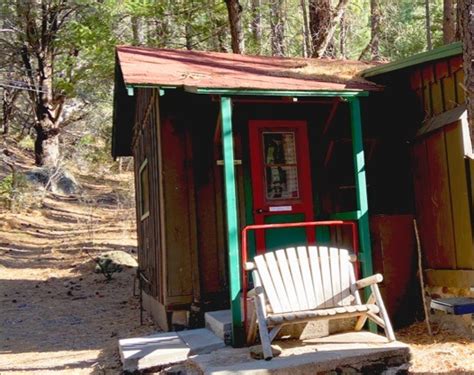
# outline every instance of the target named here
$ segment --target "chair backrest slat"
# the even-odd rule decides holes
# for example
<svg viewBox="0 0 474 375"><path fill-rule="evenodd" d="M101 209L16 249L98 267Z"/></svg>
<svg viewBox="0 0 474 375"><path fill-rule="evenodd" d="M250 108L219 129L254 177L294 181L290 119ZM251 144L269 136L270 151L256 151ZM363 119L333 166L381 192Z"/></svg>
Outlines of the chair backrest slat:
<svg viewBox="0 0 474 375"><path fill-rule="evenodd" d="M263 285L268 302L273 313L286 313L318 308L330 308L360 303L360 298L354 288L354 270L350 260L348 251L344 249L310 246L300 246L296 249L292 248L282 249L254 257L257 272L255 275Z"/></svg>
<svg viewBox="0 0 474 375"><path fill-rule="evenodd" d="M271 307L274 313L279 313L283 312L279 299L269 272L267 266L265 259L263 255L259 255L254 258L255 263L256 263L260 278Z"/></svg>
<svg viewBox="0 0 474 375"><path fill-rule="evenodd" d="M311 272L312 276L315 294L316 302L316 307L319 308L325 307L325 300L321 275L319 256L316 246L309 246L308 251L310 259Z"/></svg>
<svg viewBox="0 0 474 375"><path fill-rule="evenodd" d="M338 248L330 247L329 250L330 263L331 273L331 278L333 297L333 306L339 306L342 299L341 296L341 280L340 276L341 272L340 267L339 250Z"/></svg>
<svg viewBox="0 0 474 375"><path fill-rule="evenodd" d="M304 286L297 256L295 248L288 248L286 251L288 258L291 273L296 291L296 293L299 304L301 310L305 310L308 309L308 305L307 300L305 294Z"/></svg>
<svg viewBox="0 0 474 375"><path fill-rule="evenodd" d="M334 306L332 287L330 267L329 259L328 248L320 245L319 249L320 261L322 281L325 307L330 307Z"/></svg>
<svg viewBox="0 0 474 375"><path fill-rule="evenodd" d="M286 292L292 311L297 311L301 310L296 294L296 291L291 274L285 250L282 249L275 251L278 262L279 267L283 280L285 286Z"/></svg>
<svg viewBox="0 0 474 375"><path fill-rule="evenodd" d="M275 256L274 252L270 252L265 254L265 259L267 263L268 269L270 274L277 294L279 299L280 305L281 303L282 312L286 312L293 311L289 301L278 265Z"/></svg>
<svg viewBox="0 0 474 375"><path fill-rule="evenodd" d="M303 281L307 303L309 309L313 309L317 306L312 278L308 259L308 255L306 247L302 246L297 247L297 253Z"/></svg>
<svg viewBox="0 0 474 375"><path fill-rule="evenodd" d="M340 266L341 288L341 305L346 306L351 304L353 298L351 298L350 281L350 269L352 265L349 258L349 252L344 249L340 249L339 252Z"/></svg>

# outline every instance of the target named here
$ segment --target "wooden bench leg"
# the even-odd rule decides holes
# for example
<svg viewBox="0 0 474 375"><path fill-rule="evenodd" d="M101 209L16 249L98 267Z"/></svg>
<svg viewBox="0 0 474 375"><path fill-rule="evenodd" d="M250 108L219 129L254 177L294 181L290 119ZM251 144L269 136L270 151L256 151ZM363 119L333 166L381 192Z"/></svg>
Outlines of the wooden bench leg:
<svg viewBox="0 0 474 375"><path fill-rule="evenodd" d="M255 342L257 331L257 316L256 318L255 308L253 308L249 322L247 336L247 345L251 345Z"/></svg>
<svg viewBox="0 0 474 375"><path fill-rule="evenodd" d="M264 308L258 295L254 297L255 306L255 310L257 318L258 325L261 342L264 358L265 360L269 360L273 357L272 353L271 342L265 317L263 308Z"/></svg>
<svg viewBox="0 0 474 375"><path fill-rule="evenodd" d="M371 289L376 301L376 303L380 310L380 314L385 324L385 328L384 328L386 336L387 337L389 341L396 341L395 337L394 332L385 307L380 292L379 288L377 284L371 285Z"/></svg>
<svg viewBox="0 0 474 375"><path fill-rule="evenodd" d="M357 331L360 331L363 327L365 324L368 317L367 314L364 314L360 316L357 321L354 329ZM372 304L376 302L375 297L373 293L368 297L367 302L367 304Z"/></svg>

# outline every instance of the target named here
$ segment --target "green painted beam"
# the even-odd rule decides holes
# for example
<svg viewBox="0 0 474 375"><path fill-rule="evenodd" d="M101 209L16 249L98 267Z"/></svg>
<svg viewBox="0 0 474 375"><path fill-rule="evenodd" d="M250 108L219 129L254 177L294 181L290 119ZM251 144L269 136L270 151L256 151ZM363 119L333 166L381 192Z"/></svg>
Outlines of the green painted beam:
<svg viewBox="0 0 474 375"><path fill-rule="evenodd" d="M173 86L154 84L127 84L127 87L140 88L150 88L167 89L177 89L177 86Z"/></svg>
<svg viewBox="0 0 474 375"><path fill-rule="evenodd" d="M350 211L348 212L343 212L332 214L330 215L330 219L335 220L359 220L361 217L361 211Z"/></svg>
<svg viewBox="0 0 474 375"><path fill-rule="evenodd" d="M361 266L362 277L366 277L373 274L373 268L371 244L370 234L368 204L367 186L366 179L364 151L363 144L361 115L359 98L353 98L349 100L352 138L353 158L355 179L358 220L359 248L359 254ZM369 328L373 333L377 332L377 327L371 322L369 322ZM365 295L367 299L371 291L366 290Z"/></svg>
<svg viewBox="0 0 474 375"><path fill-rule="evenodd" d="M226 210L228 258L228 263L230 286L230 299L232 318L232 344L237 347L243 345L243 330L241 312L241 292L239 244L239 234L237 204L236 181L235 175L234 158L233 133L232 128L232 103L230 97L221 97L222 138L224 165L225 196Z"/></svg>
<svg viewBox="0 0 474 375"><path fill-rule="evenodd" d="M348 98L360 96L368 96L368 91L347 91L343 90L329 91L309 91L303 90L299 91L297 90L293 91L281 90L266 90L244 89L231 89L209 88L200 88L185 86L185 91L198 94L218 95L239 96L269 96L292 97L339 97Z"/></svg>
<svg viewBox="0 0 474 375"><path fill-rule="evenodd" d="M398 70L424 63L461 54L462 54L462 42L457 42L452 44L447 45L425 52L421 53L396 61L371 68L364 70L360 75L365 78L376 76Z"/></svg>
<svg viewBox="0 0 474 375"><path fill-rule="evenodd" d="M353 158L355 178L356 194L358 218L360 253L362 264L362 276L365 277L372 275L373 271L369 224L367 188L366 179L365 164L363 144L361 116L360 109L360 103L358 98L354 98L349 101L351 122L351 127L353 147Z"/></svg>

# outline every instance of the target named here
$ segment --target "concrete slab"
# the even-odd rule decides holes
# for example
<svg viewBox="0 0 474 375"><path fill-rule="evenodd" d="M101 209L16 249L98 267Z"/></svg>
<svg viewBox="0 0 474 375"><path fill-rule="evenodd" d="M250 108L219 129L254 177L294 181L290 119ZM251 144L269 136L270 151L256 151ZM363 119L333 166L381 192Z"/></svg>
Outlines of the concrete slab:
<svg viewBox="0 0 474 375"><path fill-rule="evenodd" d="M314 374L320 372L338 371L343 373L348 372L380 373L388 368L404 365L409 362L410 355L409 346L400 342L388 343L384 337L367 332L351 332L315 339L301 341L297 340L283 340L274 342L282 347L282 355L269 361L254 360L250 357L248 348L237 349L225 348L206 355L199 355L189 359L188 362L204 374L222 375L237 374L242 375L267 374Z"/></svg>
<svg viewBox="0 0 474 375"><path fill-rule="evenodd" d="M230 344L231 331L232 327L232 318L230 310L219 310L205 313L205 323L206 327L214 333L218 337L223 340L226 344Z"/></svg>
<svg viewBox="0 0 474 375"><path fill-rule="evenodd" d="M211 352L225 347L225 342L208 329L204 328L199 329L195 329L182 331L177 332L178 335L189 348L190 350L189 355L203 354Z"/></svg>
<svg viewBox="0 0 474 375"><path fill-rule="evenodd" d="M119 351L124 371L132 371L141 370L153 367L165 366L186 360L190 352L190 348L186 344L175 332L168 332L155 334L144 337L123 339L119 340Z"/></svg>

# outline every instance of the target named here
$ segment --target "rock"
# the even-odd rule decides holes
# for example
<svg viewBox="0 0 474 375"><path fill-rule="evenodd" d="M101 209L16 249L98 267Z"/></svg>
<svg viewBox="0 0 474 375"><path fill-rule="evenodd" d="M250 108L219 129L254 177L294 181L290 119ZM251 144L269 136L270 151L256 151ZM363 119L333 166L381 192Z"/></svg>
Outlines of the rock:
<svg viewBox="0 0 474 375"><path fill-rule="evenodd" d="M69 195L78 193L79 189L79 185L73 175L67 170L63 170L59 175L54 181L52 185L52 191L55 193L60 193Z"/></svg>
<svg viewBox="0 0 474 375"><path fill-rule="evenodd" d="M251 357L254 359L258 360L263 359L263 353L262 346L260 345L254 345L249 348L249 352ZM276 345L271 345L273 357L276 357L280 355L282 351L280 346Z"/></svg>
<svg viewBox="0 0 474 375"><path fill-rule="evenodd" d="M30 182L41 186L57 194L62 194L66 195L77 194L80 190L80 186L72 174L67 170L61 167L59 169L44 167L35 168L25 173L26 179Z"/></svg>
<svg viewBox="0 0 474 375"><path fill-rule="evenodd" d="M123 267L129 267L133 268L138 266L136 259L131 255L124 251L111 251L102 254L98 257L95 260L97 264L95 268L95 273L106 273L111 274L115 272L121 272L123 269Z"/></svg>

